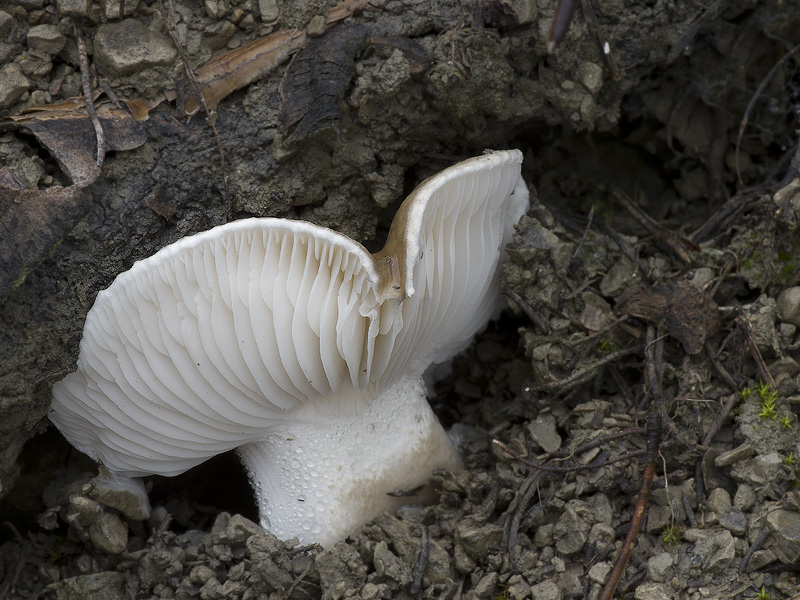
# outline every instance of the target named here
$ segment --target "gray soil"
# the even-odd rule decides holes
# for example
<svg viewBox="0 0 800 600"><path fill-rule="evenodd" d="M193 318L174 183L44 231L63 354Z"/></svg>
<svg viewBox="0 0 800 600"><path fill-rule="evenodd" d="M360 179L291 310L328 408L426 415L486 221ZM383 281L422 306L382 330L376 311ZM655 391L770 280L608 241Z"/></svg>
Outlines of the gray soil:
<svg viewBox="0 0 800 600"><path fill-rule="evenodd" d="M617 596L640 599L791 598L800 592L800 7L796 0L581 1L564 41L548 55L547 38L556 3L531 0L377 0L319 37L310 37L302 57L311 70L331 68L329 88L291 74L288 59L223 99L214 112L216 137L202 112L188 120L179 108L188 89L180 54L169 37L172 28L193 67L254 39L288 27L322 35L321 18L333 5L321 0L126 2L121 20L118 0L0 0L0 598L598 598L622 549L646 472L654 473L646 511L617 589ZM426 176L486 148L519 147L526 154L522 174L539 196L522 220L502 272L511 309L456 361L431 400L442 421L461 433L466 470L434 474L438 504L382 516L332 548L296 547L263 533L245 478L234 457L225 455L175 479L147 480L153 512L149 520L92 480L97 467L67 445L47 421L51 385L74 366L84 318L98 292L119 273L177 238L244 216L302 218L345 233L377 249L399 201ZM95 73L96 103L126 114L118 130L109 127L105 164L94 167L95 135L87 118L46 123L17 117L26 108L82 95L77 29L82 32ZM134 121L121 101L152 102L149 119Z"/></svg>

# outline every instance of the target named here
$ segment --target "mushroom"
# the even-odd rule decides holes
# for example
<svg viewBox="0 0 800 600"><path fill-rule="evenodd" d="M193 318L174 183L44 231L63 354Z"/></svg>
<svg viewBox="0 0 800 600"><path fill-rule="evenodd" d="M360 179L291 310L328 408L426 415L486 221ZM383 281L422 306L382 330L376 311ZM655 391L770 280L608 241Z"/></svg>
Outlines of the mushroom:
<svg viewBox="0 0 800 600"><path fill-rule="evenodd" d="M108 289L100 292L86 319L76 370L54 385L51 419L71 444L115 473L127 476L177 475L219 453L236 448L255 488L262 527L280 538L330 546L382 512L409 503L402 493L423 486L434 469L459 469L459 453L428 405L422 375L429 366L448 360L465 347L501 305L496 278L501 254L515 223L528 207L528 192L520 174L522 153L513 150L492 152L463 161L427 179L404 201L393 221L384 250L372 255L356 241L332 230L301 221L271 218L245 218L177 241L119 275Z"/></svg>

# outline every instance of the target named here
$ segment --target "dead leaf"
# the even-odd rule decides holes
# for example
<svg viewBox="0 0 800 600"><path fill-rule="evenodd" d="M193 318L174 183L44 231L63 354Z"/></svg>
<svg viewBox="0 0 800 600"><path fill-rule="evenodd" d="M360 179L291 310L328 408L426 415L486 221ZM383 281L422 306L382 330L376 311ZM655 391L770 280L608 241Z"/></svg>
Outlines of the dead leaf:
<svg viewBox="0 0 800 600"><path fill-rule="evenodd" d="M320 131L334 127L341 115L338 102L355 74L355 55L364 48L368 32L366 26L355 24L339 26L312 40L295 57L287 68L281 84L281 127L285 134L293 127L292 133L284 140L288 144L295 143Z"/></svg>
<svg viewBox="0 0 800 600"><path fill-rule="evenodd" d="M259 38L241 47L219 55L197 70L196 77L207 106L211 110L215 110L221 100L233 92L251 83L279 65L305 44L307 37L304 31L292 29L279 31L263 38ZM184 101L184 113L192 116L200 109L200 103L195 93L189 93Z"/></svg>
<svg viewBox="0 0 800 600"><path fill-rule="evenodd" d="M226 96L265 75L282 63L307 43L308 37L305 31L297 29L285 29L255 40L241 47L224 53L215 57L196 71L195 76L208 109L213 111ZM330 9L325 22L330 25L366 9L370 0L347 0ZM199 97L191 89L183 101L184 114L193 115L200 109Z"/></svg>
<svg viewBox="0 0 800 600"><path fill-rule="evenodd" d="M720 326L718 307L711 297L688 281L680 280L652 288L637 286L630 288L621 296L616 308L617 314L628 314L657 324L663 322L666 326L669 334L680 342L688 354L697 354L702 350L707 339L716 333Z"/></svg>
<svg viewBox="0 0 800 600"><path fill-rule="evenodd" d="M42 145L46 147L75 185L85 187L92 184L100 174L100 169L96 164L96 135L82 98L73 98L56 104L30 107L18 114L0 119L0 130L26 130L33 134ZM127 110L108 103L96 105L96 112L105 133L106 151L121 151L134 149L142 145L147 139L146 131Z"/></svg>

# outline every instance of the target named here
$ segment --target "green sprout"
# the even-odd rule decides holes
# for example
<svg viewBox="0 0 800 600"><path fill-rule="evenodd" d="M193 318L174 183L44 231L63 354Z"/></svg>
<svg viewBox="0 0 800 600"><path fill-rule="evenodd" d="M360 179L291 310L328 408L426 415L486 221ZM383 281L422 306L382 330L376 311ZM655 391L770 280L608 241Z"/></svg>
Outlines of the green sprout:
<svg viewBox="0 0 800 600"><path fill-rule="evenodd" d="M739 396L741 400L744 400L749 397L752 393L752 389L746 386L739 392Z"/></svg>
<svg viewBox="0 0 800 600"><path fill-rule="evenodd" d="M791 429L793 424L793 416L787 412L779 418L779 422L783 430L784 429Z"/></svg>
<svg viewBox="0 0 800 600"><path fill-rule="evenodd" d="M794 465L796 461L793 453L789 453L789 454L785 456L783 460L784 464L788 466L792 466Z"/></svg>
<svg viewBox="0 0 800 600"><path fill-rule="evenodd" d="M778 397L777 392L770 387L771 386L763 381L759 383L757 391L761 402L761 410L758 415L763 419L769 419L776 420L778 416L777 411L776 404Z"/></svg>
<svg viewBox="0 0 800 600"><path fill-rule="evenodd" d="M679 532L677 527L672 525L668 525L664 531L663 541L670 546L677 544L681 541Z"/></svg>
<svg viewBox="0 0 800 600"><path fill-rule="evenodd" d="M770 600L770 596L767 592L765 586L762 585L762 586L759 592L755 597L756 600Z"/></svg>
<svg viewBox="0 0 800 600"><path fill-rule="evenodd" d="M599 343L599 348L602 353L606 355L612 354L617 348L616 344L607 338L602 338Z"/></svg>

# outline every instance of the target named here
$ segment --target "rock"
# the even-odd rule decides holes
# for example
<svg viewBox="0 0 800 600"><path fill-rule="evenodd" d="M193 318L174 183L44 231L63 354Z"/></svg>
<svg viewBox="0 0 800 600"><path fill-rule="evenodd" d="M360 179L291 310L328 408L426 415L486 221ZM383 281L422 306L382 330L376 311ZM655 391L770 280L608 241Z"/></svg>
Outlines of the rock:
<svg viewBox="0 0 800 600"><path fill-rule="evenodd" d="M740 462L733 466L731 470L731 475L736 479L747 483L757 488L767 485L776 479L780 471L783 461L782 457L777 453L772 453L768 454L760 455L752 459Z"/></svg>
<svg viewBox="0 0 800 600"><path fill-rule="evenodd" d="M390 551L385 541L379 541L375 547L373 553L373 563L375 567L376 575L381 578L385 577L393 580L402 586L407 586L411 581L411 571L409 566L400 560L400 558Z"/></svg>
<svg viewBox="0 0 800 600"><path fill-rule="evenodd" d="M0 39L6 38L6 37L11 30L13 23L13 17L7 12L0 10Z"/></svg>
<svg viewBox="0 0 800 600"><path fill-rule="evenodd" d="M749 511L754 506L756 499L756 494L754 489L749 485L744 483L739 485L733 499L734 506L738 506L744 512Z"/></svg>
<svg viewBox="0 0 800 600"><path fill-rule="evenodd" d="M589 569L588 575L591 580L598 584L603 585L605 582L606 578L612 567L611 563L605 562L598 562Z"/></svg>
<svg viewBox="0 0 800 600"><path fill-rule="evenodd" d="M742 512L741 508L735 505L720 515L719 516L719 524L736 536L743 536L747 530L747 521Z"/></svg>
<svg viewBox="0 0 800 600"><path fill-rule="evenodd" d="M646 583L637 587L634 593L635 600L671 600L674 596L672 588L666 584L660 583Z"/></svg>
<svg viewBox="0 0 800 600"><path fill-rule="evenodd" d="M280 13L280 9L276 0L259 0L258 5L261 18L264 23L271 24L278 20Z"/></svg>
<svg viewBox="0 0 800 600"><path fill-rule="evenodd" d="M777 300L778 313L781 321L792 324L796 326L800 326L800 287L792 287L782 291Z"/></svg>
<svg viewBox="0 0 800 600"><path fill-rule="evenodd" d="M62 580L47 587L48 591L55 592L54 597L61 599L73 599L112 600L126 597L126 577L124 573L108 571L93 574L77 576Z"/></svg>
<svg viewBox="0 0 800 600"><path fill-rule="evenodd" d="M36 25L29 30L27 38L27 44L29 48L49 54L56 54L62 50L66 42L66 38L57 26L53 25Z"/></svg>
<svg viewBox="0 0 800 600"><path fill-rule="evenodd" d="M531 595L531 600L562 600L562 593L560 588L554 581L547 580L530 587Z"/></svg>
<svg viewBox="0 0 800 600"><path fill-rule="evenodd" d="M104 512L99 517L89 528L89 535L94 546L103 551L112 554L118 554L124 551L127 545L128 537L127 527L116 514Z"/></svg>
<svg viewBox="0 0 800 600"><path fill-rule="evenodd" d="M772 549L767 549L765 550L760 550L753 553L747 566L747 571L748 573L761 570L765 566L777 560L777 556Z"/></svg>
<svg viewBox="0 0 800 600"><path fill-rule="evenodd" d="M647 562L647 573L649 578L653 581L659 583L665 582L669 576L673 565L673 559L670 553L664 552L650 558Z"/></svg>
<svg viewBox="0 0 800 600"><path fill-rule="evenodd" d="M719 573L728 568L735 555L735 540L729 531L724 531L710 535L700 539L687 550L685 557L689 562L688 566L703 573Z"/></svg>
<svg viewBox="0 0 800 600"><path fill-rule="evenodd" d="M456 537L466 553L473 558L479 561L483 561L491 549L499 548L502 542L503 534L503 529L497 525L491 524L487 524L480 526L476 526L474 522L464 522L459 525Z"/></svg>
<svg viewBox="0 0 800 600"><path fill-rule="evenodd" d="M428 559L425 566L424 575L433 584L443 583L450 577L450 557L448 552L437 541L429 540Z"/></svg>
<svg viewBox="0 0 800 600"><path fill-rule="evenodd" d="M713 524L716 523L720 515L732 507L730 495L724 488L716 488L711 490L708 496L708 503L713 510L713 515L709 515L705 523Z"/></svg>
<svg viewBox="0 0 800 600"><path fill-rule="evenodd" d="M475 586L473 590L474 594L477 598L488 598L492 597L498 582L498 574L495 572L491 572L481 578Z"/></svg>
<svg viewBox="0 0 800 600"><path fill-rule="evenodd" d="M530 597L531 587L524 579L521 575L514 575L509 580L505 587L507 598L514 600L523 600Z"/></svg>
<svg viewBox="0 0 800 600"><path fill-rule="evenodd" d="M749 443L745 443L729 451L723 453L716 457L714 461L715 466L722 468L722 467L729 466L742 460L748 459L754 455L754 450Z"/></svg>
<svg viewBox="0 0 800 600"><path fill-rule="evenodd" d="M167 38L146 28L142 23L134 19L128 19L118 23L105 23L98 28L94 40L94 58L99 72L109 77L117 77L131 74L146 68L158 66L169 66L175 59L178 53Z"/></svg>
<svg viewBox="0 0 800 600"><path fill-rule="evenodd" d="M561 447L562 439L557 431L556 420L552 414L540 414L536 419L529 424L528 429L533 440L546 452L553 452L557 450Z"/></svg>
<svg viewBox="0 0 800 600"><path fill-rule="evenodd" d="M580 551L584 546L587 540L590 527L588 521L591 517L591 510L586 502L572 499L566 506L559 520L555 526L554 535L557 540L556 549L561 556L569 555Z"/></svg>
<svg viewBox="0 0 800 600"><path fill-rule="evenodd" d="M454 566L459 573L466 574L471 572L476 566L476 562L470 557L466 553L460 544L456 544L454 548Z"/></svg>
<svg viewBox="0 0 800 600"><path fill-rule="evenodd" d="M586 61L582 63L578 66L577 77L580 82L588 89L591 94L596 95L603 85L603 70L601 66L595 63Z"/></svg>
<svg viewBox="0 0 800 600"><path fill-rule="evenodd" d="M9 107L15 103L30 87L30 83L17 65L12 62L0 68L0 109L4 109Z"/></svg>
<svg viewBox="0 0 800 600"><path fill-rule="evenodd" d="M137 478L128 478L109 471L101 467L99 475L91 480L91 488L88 494L90 498L108 507L114 508L132 520L143 521L150 517L151 509L148 497L142 480Z"/></svg>
<svg viewBox="0 0 800 600"><path fill-rule="evenodd" d="M767 516L767 524L772 532L772 537L776 547L785 557L789 563L794 563L800 560L800 513L781 509L770 512Z"/></svg>
<svg viewBox="0 0 800 600"><path fill-rule="evenodd" d="M56 0L57 9L60 16L85 17L89 16L91 5L91 0Z"/></svg>

